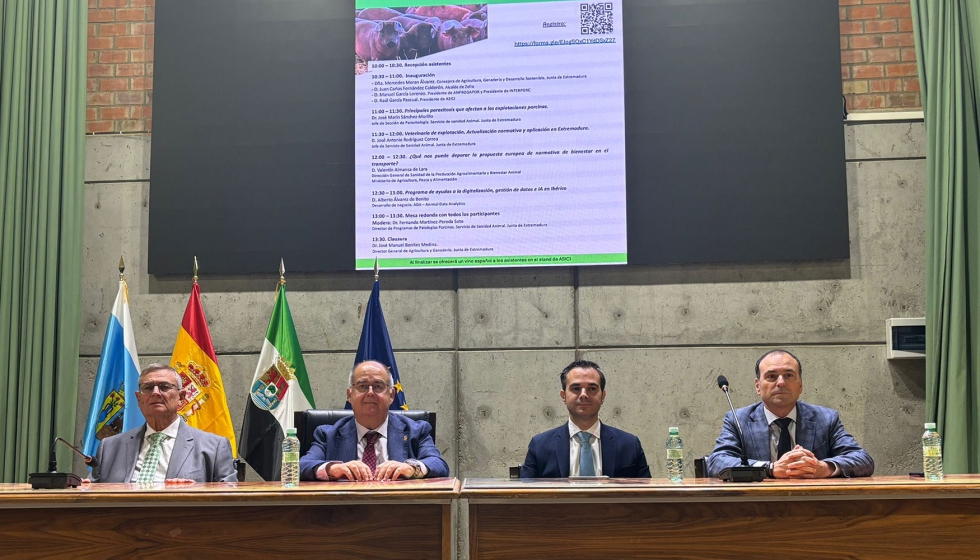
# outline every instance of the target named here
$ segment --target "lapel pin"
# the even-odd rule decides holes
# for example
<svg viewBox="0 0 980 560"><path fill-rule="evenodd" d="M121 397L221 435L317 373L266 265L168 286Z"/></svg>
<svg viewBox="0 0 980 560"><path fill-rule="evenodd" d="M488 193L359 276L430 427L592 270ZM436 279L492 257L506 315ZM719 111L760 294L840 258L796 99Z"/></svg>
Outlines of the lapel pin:
<svg viewBox="0 0 980 560"><path fill-rule="evenodd" d="M404 441L407 441L408 440L408 436L406 435L404 435L403 438Z"/></svg>

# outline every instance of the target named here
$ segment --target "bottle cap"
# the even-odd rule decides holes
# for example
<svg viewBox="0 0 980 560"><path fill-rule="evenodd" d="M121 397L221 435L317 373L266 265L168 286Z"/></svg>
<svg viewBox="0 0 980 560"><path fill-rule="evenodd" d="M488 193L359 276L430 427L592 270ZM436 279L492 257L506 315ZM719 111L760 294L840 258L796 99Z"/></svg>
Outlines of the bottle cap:
<svg viewBox="0 0 980 560"><path fill-rule="evenodd" d="M295 437L296 435L296 429L294 428L287 428L287 437Z"/></svg>
<svg viewBox="0 0 980 560"><path fill-rule="evenodd" d="M669 434L674 435L678 435L679 433L679 428L677 427L669 427Z"/></svg>
<svg viewBox="0 0 980 560"><path fill-rule="evenodd" d="M936 424L931 422L927 423L925 423L925 429L930 430L936 430Z"/></svg>

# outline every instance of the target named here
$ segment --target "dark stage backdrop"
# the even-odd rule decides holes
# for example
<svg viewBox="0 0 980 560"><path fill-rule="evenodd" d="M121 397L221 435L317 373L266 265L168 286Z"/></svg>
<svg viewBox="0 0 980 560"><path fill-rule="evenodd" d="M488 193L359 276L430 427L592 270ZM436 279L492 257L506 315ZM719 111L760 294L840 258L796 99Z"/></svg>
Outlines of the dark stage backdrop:
<svg viewBox="0 0 980 560"><path fill-rule="evenodd" d="M847 259L849 254L837 0L624 0L628 252L630 264ZM281 256L293 272L354 270L354 145L353 0L161 0L156 5L154 99L148 264L150 274L186 274L194 254L206 262L209 273L238 274L275 271Z"/></svg>

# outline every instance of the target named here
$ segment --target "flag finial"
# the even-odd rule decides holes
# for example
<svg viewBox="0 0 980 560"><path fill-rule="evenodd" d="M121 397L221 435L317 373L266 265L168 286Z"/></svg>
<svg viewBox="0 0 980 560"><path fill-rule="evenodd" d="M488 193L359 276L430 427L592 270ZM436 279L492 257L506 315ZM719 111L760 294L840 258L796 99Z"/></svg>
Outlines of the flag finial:
<svg viewBox="0 0 980 560"><path fill-rule="evenodd" d="M379 278L379 260L377 256L376 258L374 268L374 280L377 282Z"/></svg>
<svg viewBox="0 0 980 560"><path fill-rule="evenodd" d="M280 275L280 279L279 283L282 284L280 285L285 284L284 273L285 273L284 262L282 258L281 258L279 270Z"/></svg>
<svg viewBox="0 0 980 560"><path fill-rule="evenodd" d="M119 262L118 267L120 278L121 281L123 279L123 275L126 267L125 266L124 260L122 255L121 254Z"/></svg>
<svg viewBox="0 0 980 560"><path fill-rule="evenodd" d="M196 284L198 280L198 273L199 269L197 257L195 256L194 255L193 276L192 280L194 284Z"/></svg>

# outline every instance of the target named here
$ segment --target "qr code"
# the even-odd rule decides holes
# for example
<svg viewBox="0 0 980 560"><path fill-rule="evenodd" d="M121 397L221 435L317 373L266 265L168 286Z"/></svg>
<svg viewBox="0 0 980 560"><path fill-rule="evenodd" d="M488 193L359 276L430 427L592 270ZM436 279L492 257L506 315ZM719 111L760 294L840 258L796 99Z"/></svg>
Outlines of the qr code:
<svg viewBox="0 0 980 560"><path fill-rule="evenodd" d="M613 3L607 3L580 4L580 9L581 35L606 34L613 33Z"/></svg>

